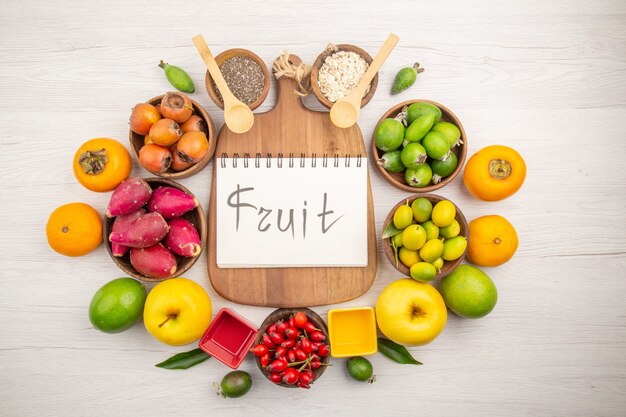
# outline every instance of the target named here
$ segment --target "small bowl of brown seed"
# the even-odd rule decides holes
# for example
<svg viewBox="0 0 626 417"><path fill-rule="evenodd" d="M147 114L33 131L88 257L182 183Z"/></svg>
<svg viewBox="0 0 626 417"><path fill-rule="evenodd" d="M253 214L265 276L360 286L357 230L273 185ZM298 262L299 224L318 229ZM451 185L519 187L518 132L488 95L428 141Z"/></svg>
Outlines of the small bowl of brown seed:
<svg viewBox="0 0 626 417"><path fill-rule="evenodd" d="M373 59L367 52L357 46L345 44L329 45L316 59L311 69L311 84L312 90L317 99L326 107L330 109L337 100L346 96L359 82L369 67ZM376 90L378 82L378 74L376 74L361 101L361 107L367 105L372 98Z"/></svg>
<svg viewBox="0 0 626 417"><path fill-rule="evenodd" d="M248 50L238 48L223 51L215 57L216 61L229 88L235 97L247 105L253 110L260 106L264 101L268 94L270 86L270 75L267 67L264 62L259 56ZM205 80L205 84L207 92L212 101L220 108L224 110L224 105L222 97L213 79L207 70Z"/></svg>

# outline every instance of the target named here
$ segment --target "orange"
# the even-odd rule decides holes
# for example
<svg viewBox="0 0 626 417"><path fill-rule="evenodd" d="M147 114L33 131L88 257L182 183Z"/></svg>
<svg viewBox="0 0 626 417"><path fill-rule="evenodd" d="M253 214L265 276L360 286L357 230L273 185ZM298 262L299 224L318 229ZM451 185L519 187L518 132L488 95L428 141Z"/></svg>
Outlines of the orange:
<svg viewBox="0 0 626 417"><path fill-rule="evenodd" d="M508 261L512 258L518 247L518 238L515 228L504 217L497 215L486 215L473 220L469 224L469 237L467 255L467 259L471 262L477 265L490 267L500 265Z"/></svg>
<svg viewBox="0 0 626 417"><path fill-rule="evenodd" d="M68 256L81 256L90 252L98 246L102 241L102 221L100 215L95 209L88 205L83 203L70 203L61 206L54 210L50 216L46 228L46 235L50 247L59 253Z"/></svg>
<svg viewBox="0 0 626 417"><path fill-rule="evenodd" d="M105 138L95 138L86 142L76 151L73 162L73 169L75 177L83 186L92 191L101 192L113 191L121 182L128 178L131 172L132 164L130 156L126 148L119 142L113 139Z"/></svg>
<svg viewBox="0 0 626 417"><path fill-rule="evenodd" d="M474 197L486 201L497 201L508 197L517 192L524 182L526 174L526 165L519 153L510 147L498 145L491 145L480 150L470 158L465 167L463 178L466 188Z"/></svg>

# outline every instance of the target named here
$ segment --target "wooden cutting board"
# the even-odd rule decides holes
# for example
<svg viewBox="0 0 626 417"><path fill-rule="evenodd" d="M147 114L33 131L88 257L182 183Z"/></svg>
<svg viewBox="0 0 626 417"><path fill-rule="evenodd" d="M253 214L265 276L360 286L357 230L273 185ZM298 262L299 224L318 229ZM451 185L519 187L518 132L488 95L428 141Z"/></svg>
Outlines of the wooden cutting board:
<svg viewBox="0 0 626 417"><path fill-rule="evenodd" d="M333 304L356 298L367 291L375 279L377 268L377 260L374 209L368 173L367 223L368 227L368 266L362 267L253 268L218 268L216 261L216 167L213 172L212 185L209 207L208 274L211 283L216 292L226 299L242 304L278 307L302 307ZM296 85L293 80L283 78L278 81L277 101L274 108L266 113L256 114L252 129L244 134L235 134L224 125L219 134L215 154L215 164L219 164L222 154L232 155L236 153L241 157L247 153L253 158L259 152L263 157L270 153L275 157L281 152L286 158L291 152L298 159L303 152L308 158L314 154L319 158L323 155L362 156L362 163L367 163L367 155L360 128L356 124L348 129L338 128L331 123L329 113L309 110L294 92ZM300 59L292 55L291 61L297 64Z"/></svg>

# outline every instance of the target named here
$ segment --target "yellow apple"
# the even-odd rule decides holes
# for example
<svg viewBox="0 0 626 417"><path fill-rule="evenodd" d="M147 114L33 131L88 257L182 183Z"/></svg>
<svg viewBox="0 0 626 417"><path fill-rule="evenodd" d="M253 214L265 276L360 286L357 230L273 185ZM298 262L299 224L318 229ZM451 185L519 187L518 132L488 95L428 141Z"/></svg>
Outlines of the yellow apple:
<svg viewBox="0 0 626 417"><path fill-rule="evenodd" d="M381 293L376 304L376 316L378 325L383 334L396 343L407 345L422 345L430 342L436 338L444 328L447 318L446 306L439 292L429 284L416 281L412 279L400 279L388 285Z"/></svg>
<svg viewBox="0 0 626 417"><path fill-rule="evenodd" d="M212 315L212 305L209 297L203 288L194 281L184 278L174 278L158 283L149 293L146 300L143 314L145 327L152 336L164 343L176 346L188 344L200 338L209 326Z"/></svg>

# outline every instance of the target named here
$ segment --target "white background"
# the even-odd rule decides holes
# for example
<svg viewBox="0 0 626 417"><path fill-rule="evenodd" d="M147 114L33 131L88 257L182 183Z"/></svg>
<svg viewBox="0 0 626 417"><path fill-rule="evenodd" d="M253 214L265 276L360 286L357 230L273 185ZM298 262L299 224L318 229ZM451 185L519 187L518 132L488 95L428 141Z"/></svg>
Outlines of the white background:
<svg viewBox="0 0 626 417"><path fill-rule="evenodd" d="M620 0L383 2L346 1L276 2L38 1L3 0L0 4L1 182L0 251L3 265L0 283L0 415L9 416L297 415L454 416L526 415L597 416L621 415L626 407L626 225L625 123L626 95L626 3ZM528 164L528 177L520 192L507 200L486 204L468 196L460 177L439 192L459 205L469 219L492 213L502 214L516 226L521 242L514 260L503 266L486 270L498 286L500 301L491 315L479 321L462 320L451 314L443 334L430 345L410 350L425 366L398 365L378 354L371 357L379 381L372 386L348 380L343 360L337 360L310 391L282 389L264 381L250 358L240 367L253 375L254 388L242 399L218 399L212 386L229 370L214 359L185 372L159 370L152 365L184 349L165 346L150 337L140 324L120 335L107 335L94 330L88 320L88 304L96 289L121 274L102 247L83 258L66 258L50 250L43 234L48 215L56 206L73 201L87 202L103 213L109 195L89 192L75 181L70 166L75 149L88 138L107 135L127 144L127 121L132 105L171 89L157 65L160 58L188 69L197 86L196 98L221 127L224 118L203 90L204 69L190 38L202 32L215 53L237 46L254 50L268 63L286 48L311 63L328 42L353 43L374 54L390 31L399 34L400 42L382 69L378 92L361 114L360 123L367 144L379 115L401 99L424 98L444 103L460 117L468 134L470 154L489 144L507 144L519 150ZM204 255L187 275L204 286L214 302L214 312L226 305L259 325L272 309L238 306L219 298L209 285ZM389 209L407 194L389 186L370 166L378 232ZM394 98L388 94L395 71L418 60L426 69L412 90ZM372 306L381 290L399 276L383 256L379 246L380 271L368 294L340 306ZM193 178L183 180L207 209L212 164ZM260 110L268 110L274 102L273 90ZM136 162L133 174L148 175ZM314 109L320 107L311 96L305 102ZM325 318L328 306L314 309Z"/></svg>

